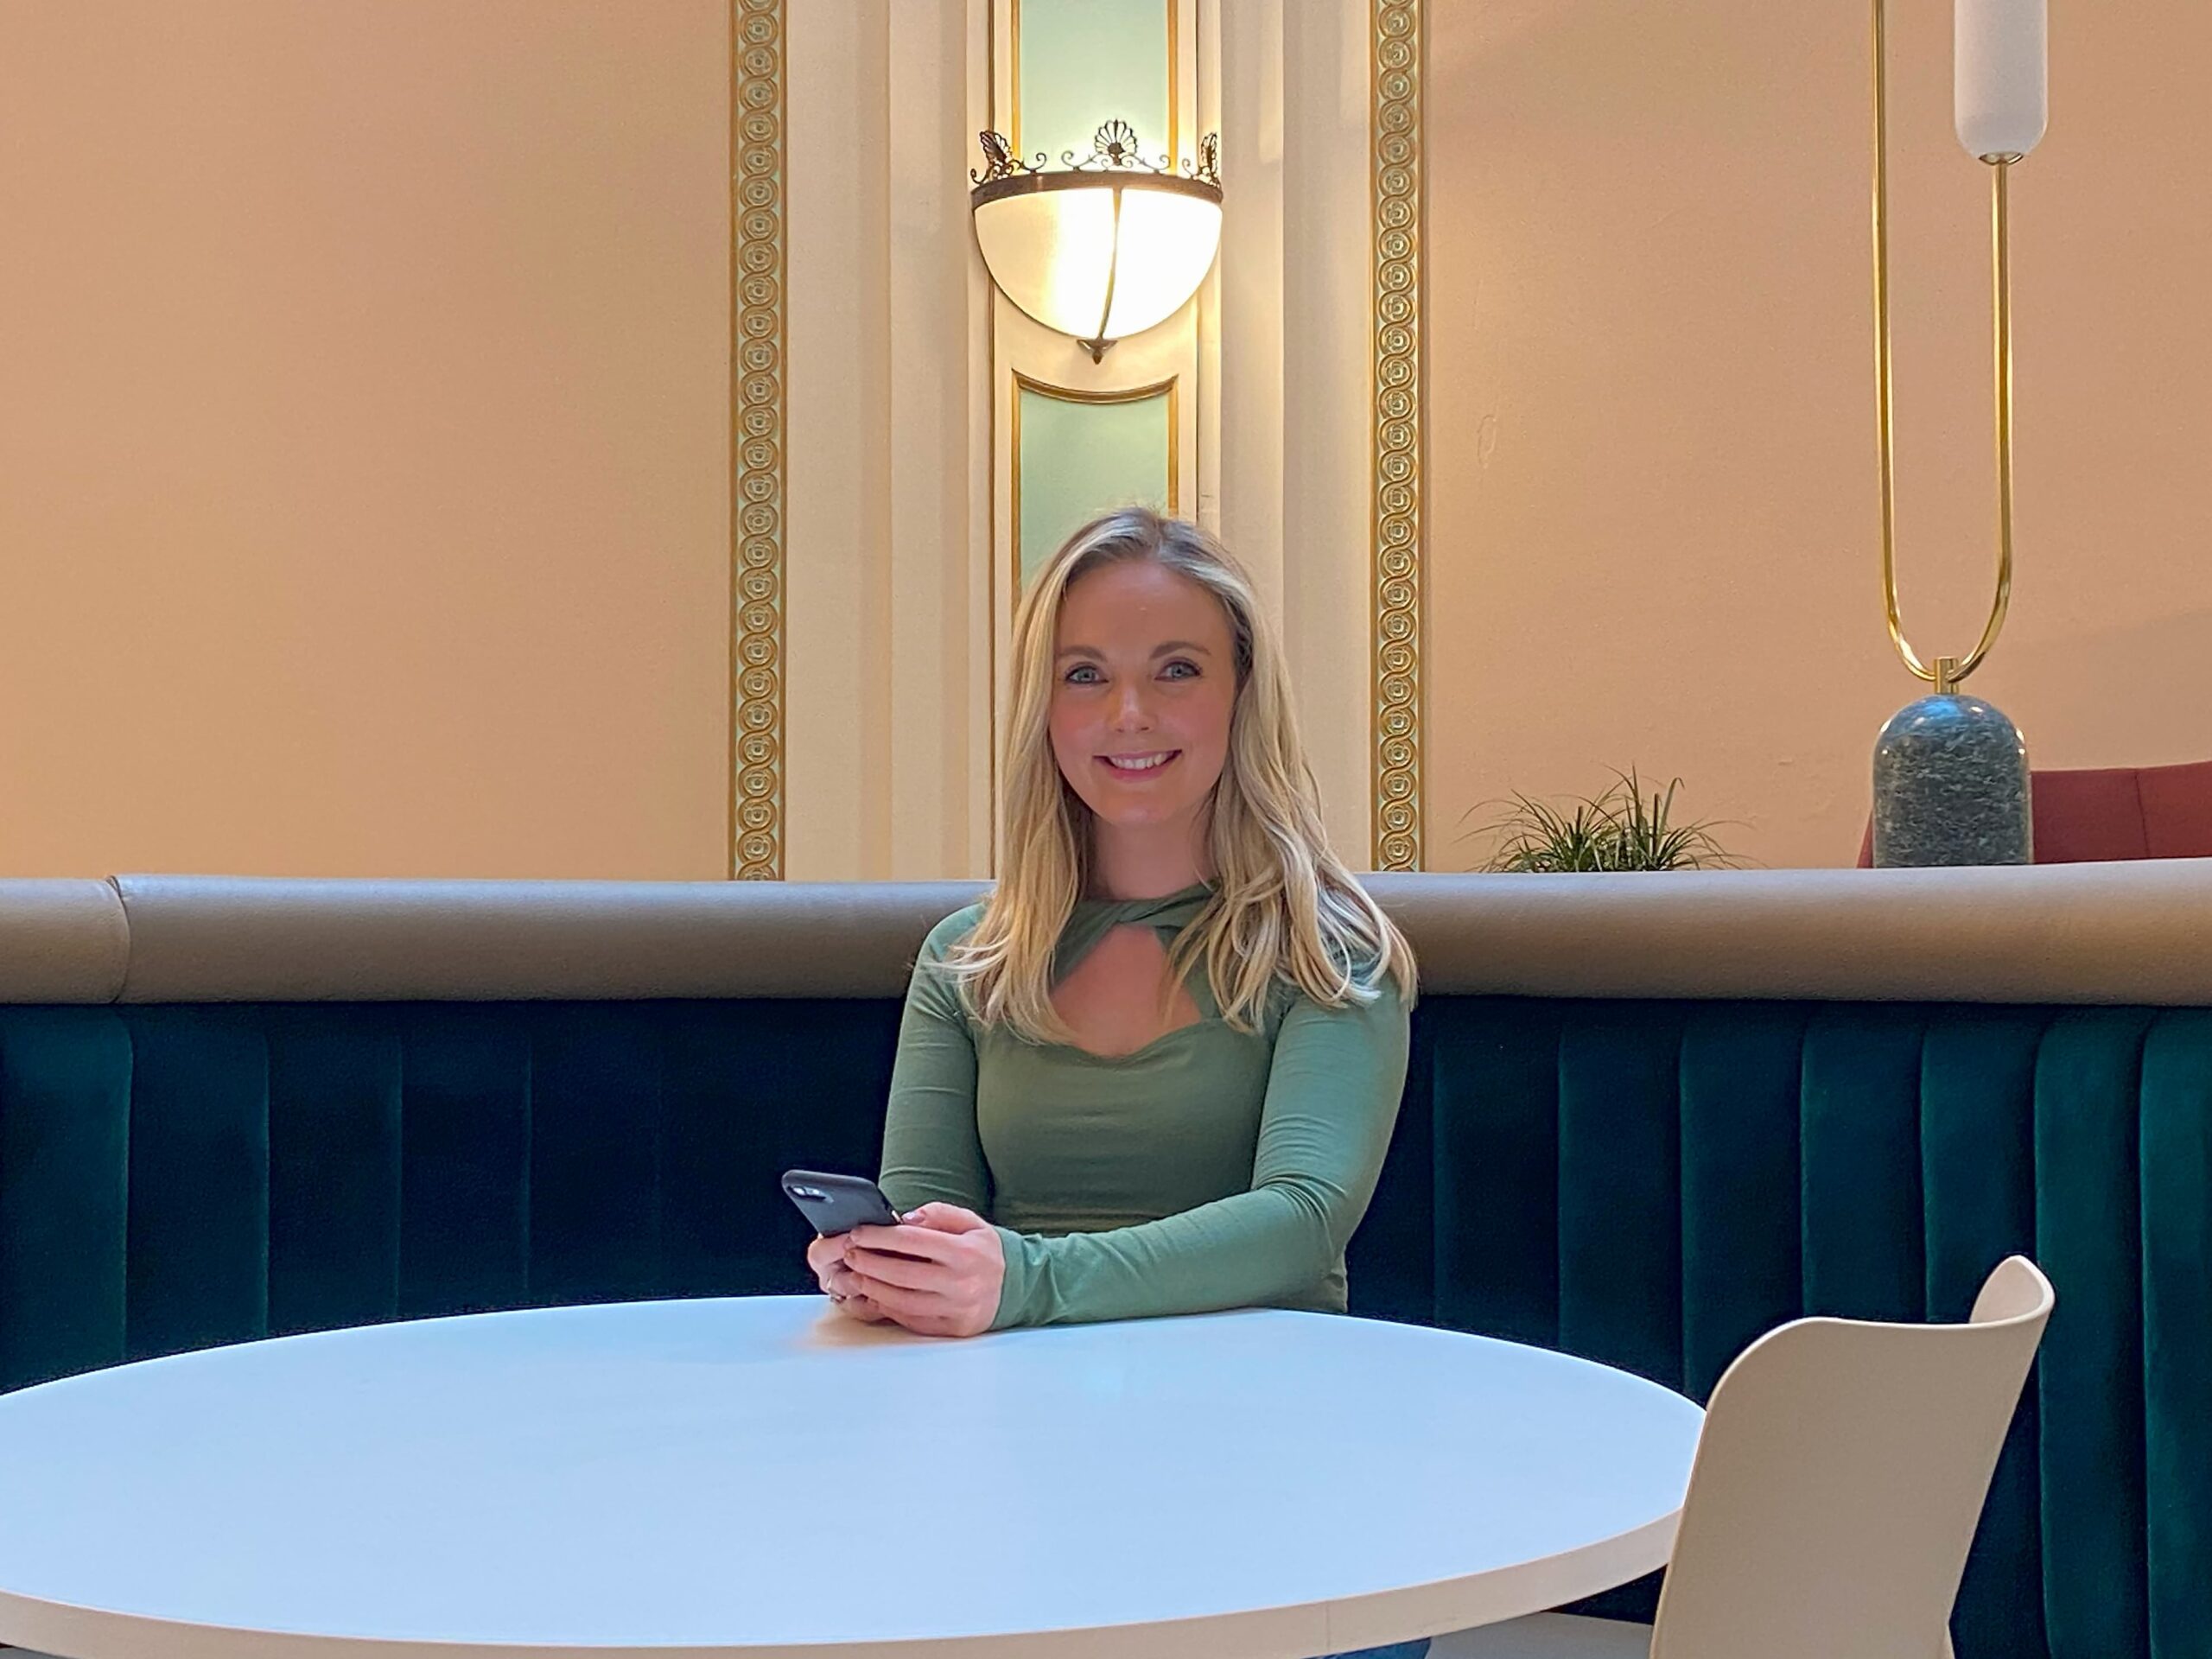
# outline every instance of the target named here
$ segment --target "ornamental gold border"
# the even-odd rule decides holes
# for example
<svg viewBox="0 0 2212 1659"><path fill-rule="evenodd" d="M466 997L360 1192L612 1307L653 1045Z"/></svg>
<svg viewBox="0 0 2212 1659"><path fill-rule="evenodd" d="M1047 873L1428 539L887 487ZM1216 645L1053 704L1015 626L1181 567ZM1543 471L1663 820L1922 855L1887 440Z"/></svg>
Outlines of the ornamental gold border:
<svg viewBox="0 0 2212 1659"><path fill-rule="evenodd" d="M1422 694L1421 670L1422 391L1421 302L1422 269L1421 67L1424 0L1371 0L1370 166L1374 281L1372 578L1374 602L1372 728L1373 862L1377 870L1414 870L1421 865L1423 835L1421 766Z"/></svg>
<svg viewBox="0 0 2212 1659"><path fill-rule="evenodd" d="M785 503L785 0L731 0L731 722L728 789L729 871L735 880L780 880L784 874L784 638Z"/></svg>

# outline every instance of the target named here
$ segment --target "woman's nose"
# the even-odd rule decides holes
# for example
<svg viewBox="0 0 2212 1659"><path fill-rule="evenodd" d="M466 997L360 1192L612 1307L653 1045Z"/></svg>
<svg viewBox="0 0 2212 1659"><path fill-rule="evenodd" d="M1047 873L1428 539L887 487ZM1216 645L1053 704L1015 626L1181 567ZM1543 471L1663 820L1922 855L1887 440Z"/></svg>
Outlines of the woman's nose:
<svg viewBox="0 0 2212 1659"><path fill-rule="evenodd" d="M1143 729L1151 724L1148 705L1141 685L1132 683L1124 687L1114 698L1113 716L1116 728L1124 729Z"/></svg>

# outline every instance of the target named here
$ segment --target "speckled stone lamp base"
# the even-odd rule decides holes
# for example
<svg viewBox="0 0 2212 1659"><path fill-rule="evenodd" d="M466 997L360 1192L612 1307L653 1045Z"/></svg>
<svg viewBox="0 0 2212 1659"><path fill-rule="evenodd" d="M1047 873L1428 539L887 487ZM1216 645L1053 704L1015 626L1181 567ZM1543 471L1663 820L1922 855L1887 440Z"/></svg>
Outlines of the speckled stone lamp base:
<svg viewBox="0 0 2212 1659"><path fill-rule="evenodd" d="M1873 863L1878 868L2020 864L2032 862L2030 774L2024 742L2016 726L1999 709L1977 698L1950 692L1921 698L1898 711L1879 734L1873 760Z"/></svg>

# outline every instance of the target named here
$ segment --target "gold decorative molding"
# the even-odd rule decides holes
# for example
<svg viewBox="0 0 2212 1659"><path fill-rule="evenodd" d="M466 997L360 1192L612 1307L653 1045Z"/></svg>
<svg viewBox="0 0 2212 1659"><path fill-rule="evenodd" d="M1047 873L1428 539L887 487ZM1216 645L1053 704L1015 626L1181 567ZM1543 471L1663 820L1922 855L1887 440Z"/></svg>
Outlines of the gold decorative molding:
<svg viewBox="0 0 2212 1659"><path fill-rule="evenodd" d="M779 880L783 877L784 639L785 484L784 155L785 137L784 0L731 0L732 440L730 874L736 879Z"/></svg>
<svg viewBox="0 0 2212 1659"><path fill-rule="evenodd" d="M1371 0L1370 162L1374 284L1372 575L1374 598L1372 741L1374 868L1382 870L1415 870L1422 861L1421 616L1421 490L1422 468L1421 318L1422 202L1421 69L1423 29L1423 0Z"/></svg>
<svg viewBox="0 0 2212 1659"><path fill-rule="evenodd" d="M1166 153L1172 162L1179 162L1180 98L1180 25L1179 0L1166 0L1167 142Z"/></svg>

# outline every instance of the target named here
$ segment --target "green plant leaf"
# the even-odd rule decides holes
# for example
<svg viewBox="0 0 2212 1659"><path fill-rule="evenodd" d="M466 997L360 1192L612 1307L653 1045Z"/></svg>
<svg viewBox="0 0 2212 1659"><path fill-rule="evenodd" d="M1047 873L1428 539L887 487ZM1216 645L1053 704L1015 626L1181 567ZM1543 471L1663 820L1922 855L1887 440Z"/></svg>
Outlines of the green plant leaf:
<svg viewBox="0 0 2212 1659"><path fill-rule="evenodd" d="M1505 803L1484 803L1497 813L1471 833L1491 838L1491 847L1478 868L1522 873L1620 871L1734 867L1743 861L1723 848L1710 821L1677 822L1675 814L1680 777L1647 792L1634 768L1613 773L1613 782L1593 796L1551 804L1516 791Z"/></svg>

